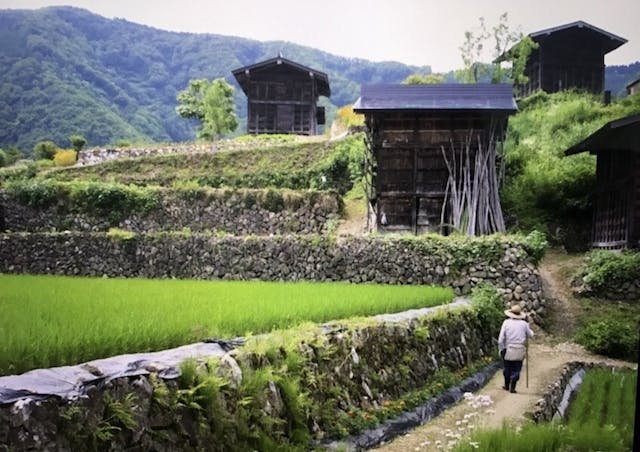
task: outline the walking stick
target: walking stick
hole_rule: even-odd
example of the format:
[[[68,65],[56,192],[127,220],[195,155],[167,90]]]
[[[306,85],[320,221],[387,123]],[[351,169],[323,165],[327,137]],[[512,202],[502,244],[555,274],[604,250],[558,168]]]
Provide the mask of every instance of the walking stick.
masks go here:
[[[528,362],[528,338],[527,336],[525,343],[525,349],[526,371],[526,388],[528,388]]]

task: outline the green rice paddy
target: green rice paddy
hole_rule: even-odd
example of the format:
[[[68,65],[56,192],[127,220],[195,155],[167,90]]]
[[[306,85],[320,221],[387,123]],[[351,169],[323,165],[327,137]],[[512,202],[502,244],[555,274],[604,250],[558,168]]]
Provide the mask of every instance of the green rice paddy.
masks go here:
[[[542,451],[557,452],[588,452],[592,451],[625,452],[632,450],[635,404],[636,370],[614,371],[603,369],[594,369],[587,373],[575,399],[571,404],[568,415],[563,423],[526,424],[520,431],[507,424],[500,429],[478,431],[453,450],[457,452],[538,452]]]
[[[449,303],[454,296],[450,289],[425,286],[395,286],[387,285],[301,282],[297,283],[122,279],[85,278],[50,276],[0,275],[0,375],[20,373],[30,369],[72,364],[117,354],[159,350],[194,342],[211,337],[226,338],[290,327],[305,322],[323,322],[357,316],[367,316]]]

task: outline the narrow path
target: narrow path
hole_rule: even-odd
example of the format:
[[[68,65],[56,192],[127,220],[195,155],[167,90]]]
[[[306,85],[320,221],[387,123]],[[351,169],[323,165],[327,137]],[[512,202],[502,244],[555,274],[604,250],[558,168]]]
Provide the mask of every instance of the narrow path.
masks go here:
[[[444,450],[460,437],[464,437],[478,427],[492,428],[499,427],[506,421],[520,423],[525,420],[524,414],[532,410],[547,388],[558,376],[563,366],[567,363],[573,361],[600,362],[611,364],[630,366],[627,363],[593,355],[585,351],[581,346],[571,343],[550,344],[544,333],[539,331],[537,343],[530,344],[529,359],[529,388],[526,387],[524,368],[522,378],[518,385],[518,393],[512,394],[502,389],[502,375],[499,371],[483,389],[473,395],[478,396],[486,396],[493,402],[489,405],[475,408],[467,401],[463,400],[434,420],[394,440],[375,449],[377,451],[394,452]]]
[[[484,388],[474,394],[476,401],[482,399],[492,402],[485,406],[473,406],[469,401],[463,400],[434,420],[374,450],[387,452],[428,451],[446,450],[458,440],[478,428],[496,428],[507,422],[518,424],[525,420],[525,413],[532,411],[550,383],[556,380],[565,364],[572,361],[597,362],[623,366],[631,366],[628,362],[614,360],[591,354],[582,347],[570,341],[575,330],[580,308],[572,293],[568,283],[581,260],[580,256],[572,256],[558,250],[549,250],[539,269],[543,282],[543,288],[549,309],[545,331],[534,327],[536,336],[530,345],[529,356],[529,384],[526,388],[525,367],[515,395],[502,390],[503,381],[501,372],[497,373]]]

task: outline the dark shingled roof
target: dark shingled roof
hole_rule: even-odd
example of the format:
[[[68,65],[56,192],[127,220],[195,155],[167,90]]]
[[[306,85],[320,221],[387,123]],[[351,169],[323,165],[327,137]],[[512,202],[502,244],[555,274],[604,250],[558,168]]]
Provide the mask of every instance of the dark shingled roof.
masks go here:
[[[232,72],[235,77],[245,92],[246,92],[245,87],[251,72],[262,70],[271,66],[279,65],[283,64],[301,72],[306,72],[316,80],[318,90],[318,94],[328,97],[331,95],[328,77],[326,73],[319,71],[295,62],[287,59],[281,56],[278,56],[267,60],[233,70]]]
[[[575,22],[550,28],[531,33],[528,36],[536,42],[539,42],[548,36],[555,33],[573,29],[584,29],[601,35],[602,49],[604,53],[609,53],[627,42],[627,40],[621,37],[594,26],[583,21],[577,21]]]
[[[362,85],[361,90],[361,96],[354,105],[354,111],[361,113],[371,111],[394,110],[414,111],[423,110],[471,110],[513,112],[517,111],[517,106],[514,99],[512,86],[508,84],[431,84],[419,85],[382,84],[378,85]]]
[[[564,155],[571,155],[589,151],[592,154],[601,151],[609,151],[630,150],[640,152],[640,114],[636,114],[621,118],[610,122],[606,124],[587,138],[564,151]]]

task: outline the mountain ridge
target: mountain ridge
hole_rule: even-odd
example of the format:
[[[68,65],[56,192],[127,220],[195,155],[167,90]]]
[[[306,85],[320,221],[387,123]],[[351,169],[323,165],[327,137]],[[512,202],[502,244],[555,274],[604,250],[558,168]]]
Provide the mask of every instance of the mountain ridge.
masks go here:
[[[243,131],[246,114],[246,99],[233,78],[231,70],[276,56],[280,51],[287,58],[328,74],[332,93],[331,99],[320,98],[330,120],[336,108],[355,101],[362,83],[397,83],[414,73],[431,74],[430,66],[413,66],[393,61],[377,62],[335,55],[321,50],[284,41],[261,41],[212,33],[195,33],[164,30],[118,18],[109,19],[81,8],[65,6],[53,6],[34,10],[16,9],[0,9],[0,147],[16,146],[29,153],[36,142],[49,139],[61,146],[69,146],[68,137],[73,134],[84,134],[90,146],[110,144],[122,140],[135,142],[192,140],[195,135],[195,124],[178,116],[175,110],[177,93],[186,87],[190,79],[223,77],[236,87],[234,98]],[[619,95],[632,77],[627,74],[640,75],[640,62],[606,69],[614,84],[606,88]],[[450,71],[447,81],[453,77]]]

